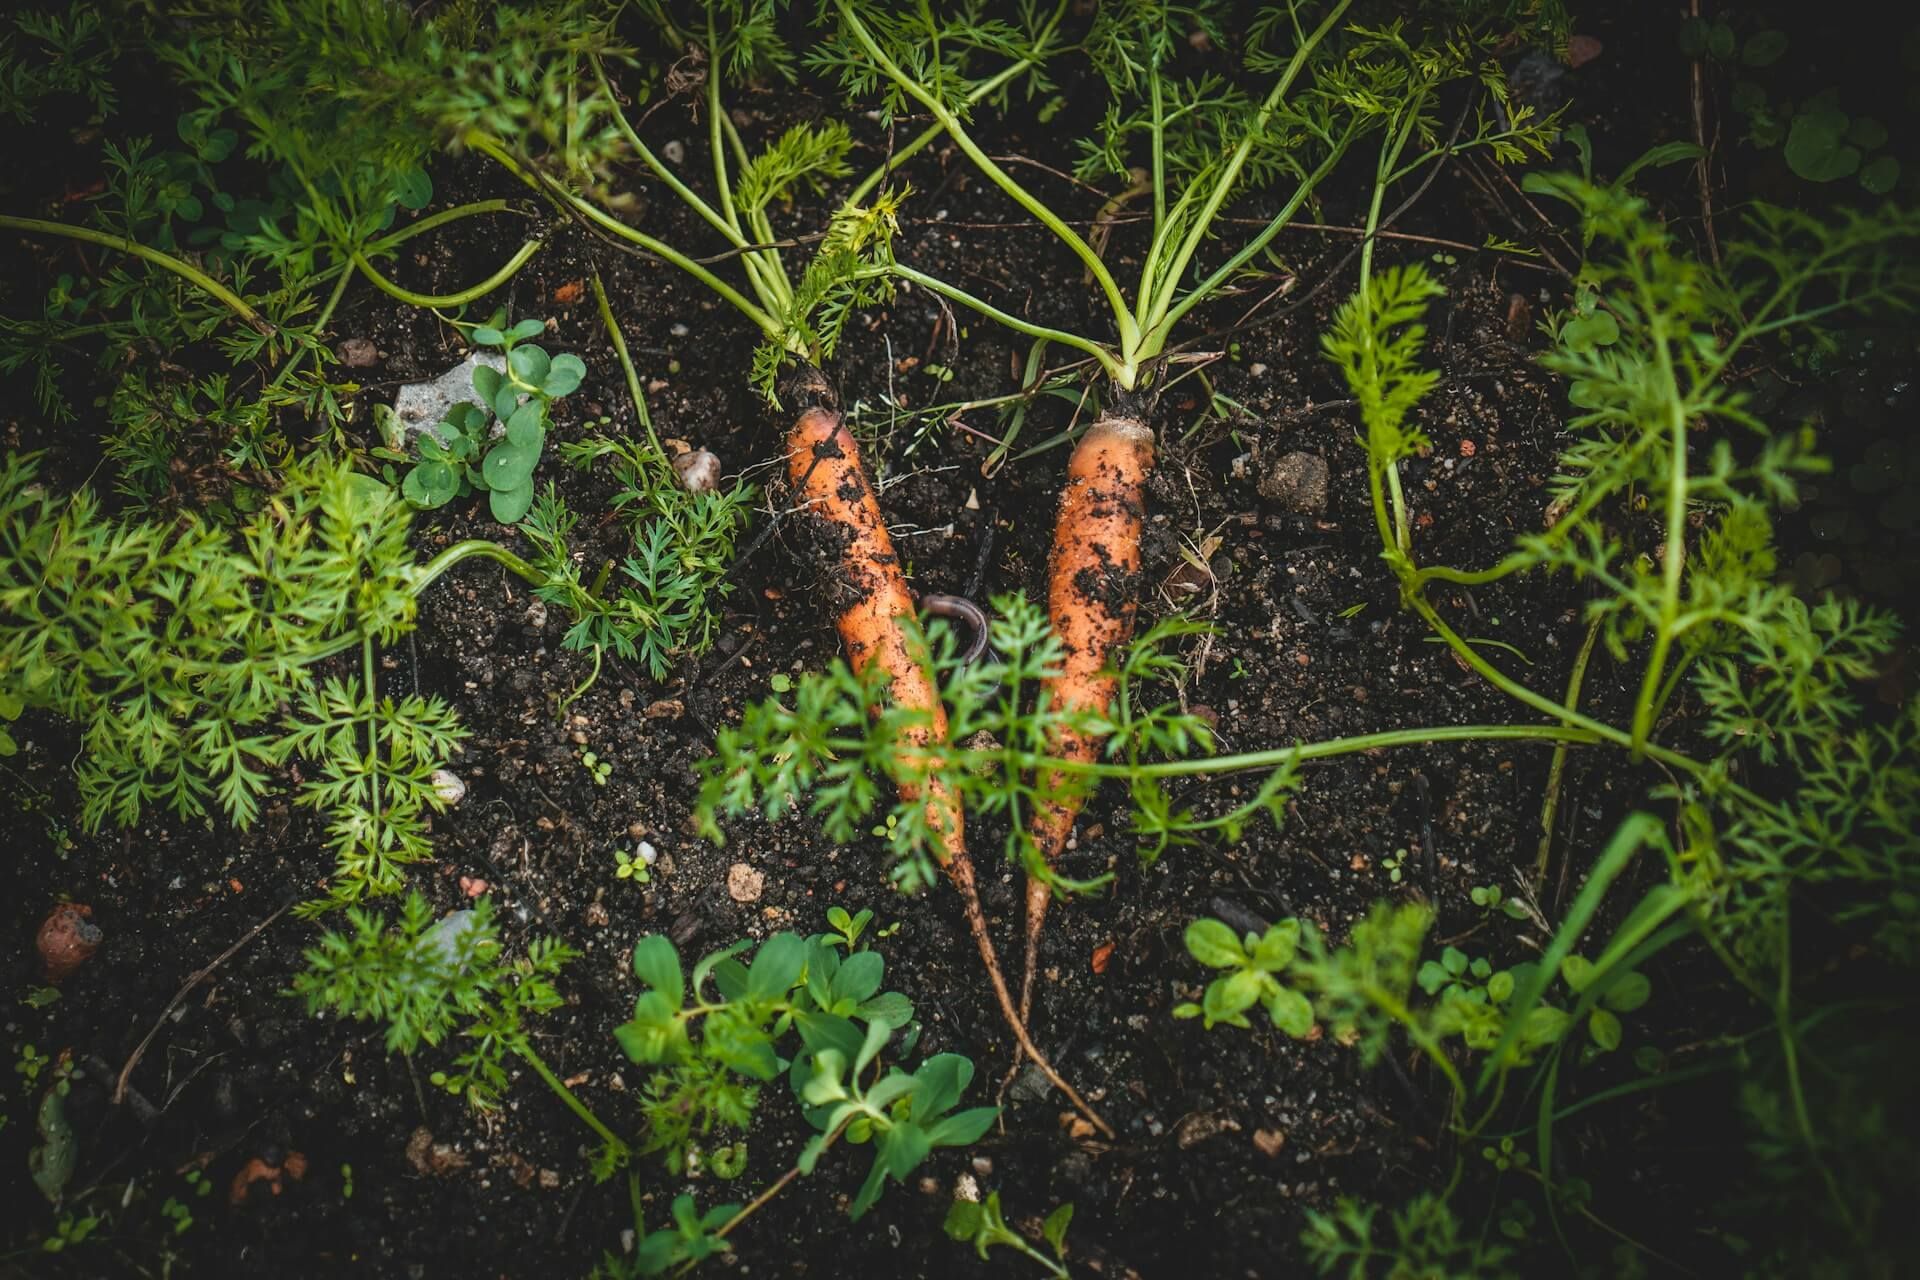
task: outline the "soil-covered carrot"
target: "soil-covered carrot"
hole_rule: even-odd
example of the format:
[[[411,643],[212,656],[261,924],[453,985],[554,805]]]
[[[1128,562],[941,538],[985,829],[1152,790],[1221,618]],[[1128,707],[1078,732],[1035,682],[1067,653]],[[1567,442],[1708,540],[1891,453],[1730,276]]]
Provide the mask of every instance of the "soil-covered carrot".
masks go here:
[[[1111,661],[1131,637],[1134,626],[1147,482],[1154,460],[1154,436],[1148,425],[1128,407],[1117,407],[1098,418],[1081,439],[1069,461],[1049,564],[1049,609],[1053,627],[1065,650],[1059,672],[1043,686],[1042,703],[1048,709],[1106,714],[1116,690]],[[1068,788],[1036,812],[1029,827],[1040,852],[1050,866],[1057,861],[1086,796],[1083,789],[1070,788],[1064,774],[1049,778],[1049,788]],[[1026,966],[1019,1011],[1023,1022],[1030,1010],[1039,941],[1050,899],[1049,882],[1036,876],[1029,878],[1026,905]],[[1066,729],[1053,742],[1054,755],[1089,762],[1101,747],[1097,735]]]
[[[829,602],[851,665],[858,672],[877,662],[885,672],[893,700],[903,707],[928,713],[928,721],[908,734],[900,749],[924,748],[945,739],[948,722],[934,678],[910,626],[916,607],[853,438],[836,410],[823,377],[811,372],[797,385],[814,404],[799,414],[787,435],[787,459],[796,502],[815,526],[817,541],[833,550],[837,581]],[[923,799],[929,828],[936,836],[935,856],[960,894],[965,915],[1001,1010],[1021,1047],[1057,1087],[1109,1137],[1112,1132],[1034,1046],[1015,1007],[989,933],[965,839],[963,807],[950,788],[937,778],[929,780],[923,796],[905,794],[907,800]]]

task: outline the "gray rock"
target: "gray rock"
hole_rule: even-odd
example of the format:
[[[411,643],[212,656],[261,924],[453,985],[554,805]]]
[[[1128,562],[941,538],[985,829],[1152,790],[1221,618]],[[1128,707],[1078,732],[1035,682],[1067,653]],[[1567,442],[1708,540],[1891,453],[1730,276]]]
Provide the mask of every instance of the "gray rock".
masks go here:
[[[1319,455],[1303,452],[1291,452],[1280,456],[1261,469],[1257,482],[1258,493],[1292,513],[1315,516],[1324,514],[1328,504],[1329,474],[1327,463]]]
[[[397,392],[391,416],[385,419],[389,446],[397,448],[406,448],[417,434],[433,430],[456,404],[471,403],[489,409],[473,389],[472,379],[475,368],[484,365],[504,374],[507,360],[496,351],[476,351],[432,381],[403,385]]]

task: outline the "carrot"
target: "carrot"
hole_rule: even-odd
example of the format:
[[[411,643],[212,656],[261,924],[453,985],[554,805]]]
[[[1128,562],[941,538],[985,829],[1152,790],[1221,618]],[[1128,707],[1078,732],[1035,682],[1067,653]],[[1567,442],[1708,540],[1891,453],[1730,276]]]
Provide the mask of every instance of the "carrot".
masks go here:
[[[801,391],[817,402],[799,414],[787,436],[787,459],[797,502],[816,520],[831,523],[841,578],[834,600],[836,625],[855,671],[877,662],[886,673],[892,697],[900,706],[929,714],[927,723],[905,735],[904,749],[924,748],[945,740],[948,720],[932,675],[907,623],[915,617],[915,605],[854,440],[832,403],[830,390],[819,373],[807,370]],[[1055,1085],[1109,1138],[1114,1133],[1038,1051],[1016,1011],[990,936],[964,834],[964,814],[958,798],[946,784],[935,777],[925,787],[924,804],[929,827],[935,835],[935,857],[962,898],[963,911],[1002,1012],[1021,1047]],[[921,798],[904,786],[901,793],[909,802]]]
[[[1102,414],[1084,434],[1070,457],[1049,565],[1049,610],[1053,627],[1065,650],[1059,671],[1043,684],[1041,702],[1046,709],[1106,714],[1117,688],[1110,662],[1134,631],[1147,479],[1154,462],[1154,436],[1148,424],[1128,410],[1116,408]],[[1055,865],[1084,802],[1088,788],[1070,785],[1068,774],[1056,770],[1047,782],[1055,798],[1035,812],[1028,828],[1046,864]],[[1051,896],[1047,880],[1030,875],[1026,898],[1026,966],[1018,1012],[1024,1022],[1030,1010],[1040,939]],[[1053,755],[1076,761],[1093,761],[1101,746],[1099,736],[1063,728],[1052,743]]]

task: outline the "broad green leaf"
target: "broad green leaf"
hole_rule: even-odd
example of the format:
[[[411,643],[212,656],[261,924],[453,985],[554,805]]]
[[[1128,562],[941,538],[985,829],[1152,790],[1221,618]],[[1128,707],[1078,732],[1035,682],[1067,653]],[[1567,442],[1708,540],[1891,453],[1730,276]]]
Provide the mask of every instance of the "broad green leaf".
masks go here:
[[[1589,1029],[1593,1040],[1598,1047],[1604,1051],[1611,1051],[1617,1049],[1621,1041],[1622,1031],[1621,1025],[1616,1015],[1605,1009],[1595,1008],[1589,1016]]]
[[[504,382],[491,403],[493,414],[503,421],[509,419],[519,405],[519,393],[512,384]]]
[[[782,996],[794,986],[799,979],[806,960],[807,948],[804,940],[790,932],[781,932],[770,937],[758,950],[748,971],[747,994],[756,999],[771,1000]]]
[[[507,332],[507,336],[516,342],[521,342],[538,335],[544,331],[545,325],[544,321],[536,318],[527,318],[513,325]]]
[[[1874,195],[1884,195],[1890,193],[1898,183],[1901,170],[1900,160],[1891,155],[1881,155],[1867,163],[1859,173],[1860,186]]]
[[[884,960],[877,952],[868,951],[854,954],[846,959],[832,979],[832,992],[836,1003],[841,1000],[851,1000],[857,1005],[873,996],[879,989],[884,977]]]
[[[504,441],[493,447],[481,464],[481,472],[489,488],[512,489],[529,484],[540,455],[535,451],[524,449]]]
[[[1583,956],[1571,954],[1562,959],[1559,972],[1570,988],[1576,991],[1582,990],[1592,975],[1593,963]]]
[[[1598,347],[1611,345],[1619,340],[1620,333],[1618,324],[1612,314],[1606,311],[1597,311],[1570,321],[1561,329],[1561,342],[1573,354],[1585,354]]]
[[[543,447],[545,434],[545,407],[539,400],[531,399],[518,408],[506,421],[505,438],[515,447],[537,453]]]
[[[570,353],[565,353],[553,358],[550,368],[544,380],[543,389],[547,396],[557,398],[569,394],[579,387],[586,375],[586,367],[580,358]]]
[[[525,517],[533,502],[534,494],[532,483],[528,480],[513,488],[507,489],[491,487],[489,493],[489,505],[491,514],[496,521],[503,524],[513,524]]]
[[[1247,956],[1242,943],[1229,926],[1219,920],[1203,917],[1193,921],[1185,930],[1185,942],[1190,954],[1204,965],[1213,968],[1233,968],[1245,963]]]
[[[913,1117],[928,1122],[943,1113],[957,1103],[971,1079],[974,1069],[972,1061],[963,1055],[945,1053],[931,1056],[912,1074],[918,1086],[913,1105]]]
[[[980,1204],[971,1201],[956,1199],[951,1204],[943,1225],[943,1231],[952,1239],[959,1242],[971,1242],[979,1232],[984,1220],[984,1212]]]
[[[1850,122],[1847,114],[1835,108],[1821,108],[1801,112],[1794,117],[1783,153],[1790,169],[1800,177],[1812,182],[1827,182],[1851,175],[1858,170],[1862,157],[1859,149],[1845,142],[1845,138]]]
[[[423,460],[408,471],[402,482],[402,495],[415,506],[425,509],[437,508],[451,500],[458,491],[460,476],[454,469],[443,461]]]
[[[1617,1013],[1630,1013],[1644,1006],[1651,994],[1651,982],[1644,974],[1633,972],[1624,975],[1611,984],[1602,998],[1602,1003],[1609,1009]]]
[[[1043,1237],[1053,1249],[1057,1256],[1065,1257],[1065,1238],[1074,1214],[1074,1203],[1066,1202],[1057,1207],[1043,1222]]]
[[[516,347],[509,353],[509,363],[513,371],[522,381],[538,386],[543,383],[550,369],[551,361],[546,351],[537,345],[528,344]]]
[[[908,997],[898,992],[884,992],[858,1005],[856,1016],[871,1021],[883,1021],[896,1030],[903,1028],[913,1019],[914,1007]]]
[[[396,179],[392,190],[395,202],[410,210],[419,210],[431,202],[433,189],[430,177],[423,169],[415,167],[404,171]]]
[[[495,400],[504,381],[502,373],[488,365],[479,365],[474,368],[472,379],[474,391],[485,401],[490,404]]]
[[[719,950],[710,953],[697,962],[693,970],[691,980],[691,990],[696,1001],[702,1000],[701,990],[707,978],[718,966],[752,945],[750,939],[741,939]]]
[[[990,1105],[953,1113],[945,1117],[931,1127],[928,1132],[934,1146],[942,1148],[967,1146],[979,1140],[991,1127],[999,1113],[999,1109]]]
[[[650,987],[666,995],[675,1011],[679,1011],[684,1005],[684,974],[677,950],[666,935],[654,934],[643,938],[636,944],[633,956],[633,965],[636,975]]]
[[[1292,988],[1283,986],[1269,996],[1267,1007],[1271,1020],[1275,1026],[1294,1039],[1305,1038],[1312,1030],[1314,1019],[1313,1009],[1307,997]]]
[[[504,346],[505,336],[500,329],[491,325],[482,325],[474,328],[470,335],[471,341],[478,345],[489,346]]]
[[[1255,947],[1252,956],[1254,964],[1264,970],[1274,973],[1282,971],[1291,963],[1296,951],[1300,929],[1298,919],[1285,919],[1271,926]]]

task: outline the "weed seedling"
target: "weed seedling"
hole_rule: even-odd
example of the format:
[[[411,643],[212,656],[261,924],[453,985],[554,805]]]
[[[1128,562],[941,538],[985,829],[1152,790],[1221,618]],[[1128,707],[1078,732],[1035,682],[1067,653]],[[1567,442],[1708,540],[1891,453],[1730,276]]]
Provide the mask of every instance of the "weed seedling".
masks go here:
[[[1042,1237],[1053,1252],[1051,1259],[1007,1224],[1001,1207],[999,1192],[988,1193],[984,1201],[955,1199],[942,1226],[946,1234],[954,1240],[972,1244],[981,1259],[988,1260],[990,1248],[998,1247],[1011,1248],[1031,1259],[1057,1280],[1067,1280],[1065,1237],[1074,1213],[1072,1202],[1060,1204],[1042,1223]]]
[[[614,853],[616,865],[616,879],[643,885],[651,881],[651,861],[645,856],[644,851],[649,846],[643,846],[630,854],[622,849],[616,849]]]
[[[601,758],[591,750],[583,750],[579,757],[583,767],[596,787],[605,787],[610,779],[612,769],[612,762]]]

